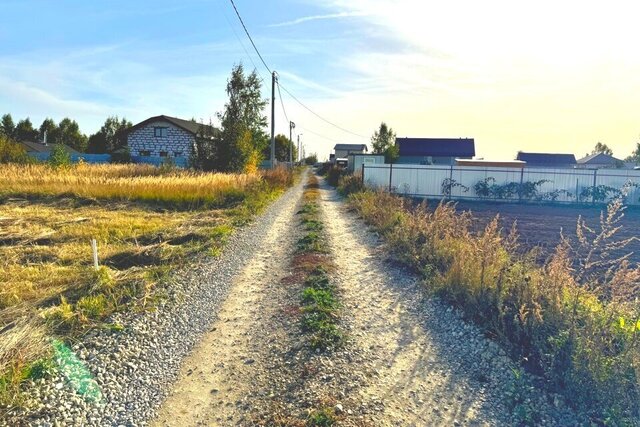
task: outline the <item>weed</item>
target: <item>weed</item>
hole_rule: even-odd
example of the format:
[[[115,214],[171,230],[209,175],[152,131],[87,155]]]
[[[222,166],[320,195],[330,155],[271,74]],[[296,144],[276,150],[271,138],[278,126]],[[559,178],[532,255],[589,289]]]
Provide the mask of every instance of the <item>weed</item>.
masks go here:
[[[457,213],[453,204],[442,203],[434,210],[427,209],[426,205],[413,206],[402,198],[383,192],[364,191],[350,195],[350,203],[365,220],[385,236],[396,258],[422,274],[430,289],[464,310],[467,315],[499,339],[536,374],[544,375],[552,390],[564,394],[577,409],[597,422],[607,419],[617,424],[640,416],[638,362],[640,358],[640,309],[636,303],[640,284],[640,268],[629,264],[628,256],[611,257],[612,251],[624,248],[631,240],[614,238],[623,210],[621,197],[614,200],[602,215],[599,229],[590,228],[579,218],[577,228],[578,240],[573,243],[563,239],[547,262],[541,266],[535,262],[535,253],[520,255],[517,250],[517,234],[515,228],[505,234],[500,228],[498,218],[490,222],[482,232],[474,233],[470,213]],[[536,420],[534,411],[518,400],[514,405],[523,420]]]
[[[332,427],[337,420],[333,408],[322,408],[312,412],[309,416],[306,426],[310,427]]]

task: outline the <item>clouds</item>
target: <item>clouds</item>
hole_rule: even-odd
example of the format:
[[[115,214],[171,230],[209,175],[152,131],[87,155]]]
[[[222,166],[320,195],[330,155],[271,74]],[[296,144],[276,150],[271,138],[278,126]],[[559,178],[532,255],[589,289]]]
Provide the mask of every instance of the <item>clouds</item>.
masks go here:
[[[316,15],[305,16],[291,20],[269,25],[269,27],[280,27],[291,26],[300,24],[312,21],[325,20],[346,18],[353,17],[365,16],[367,14],[364,12],[339,12],[335,13]]]

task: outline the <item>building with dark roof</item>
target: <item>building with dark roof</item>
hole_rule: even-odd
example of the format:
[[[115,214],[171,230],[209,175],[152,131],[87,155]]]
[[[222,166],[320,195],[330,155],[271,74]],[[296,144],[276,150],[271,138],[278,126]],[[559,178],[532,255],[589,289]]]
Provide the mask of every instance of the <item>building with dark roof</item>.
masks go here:
[[[575,167],[582,168],[598,169],[605,168],[625,168],[625,162],[610,155],[603,153],[597,153],[589,155],[577,160],[577,166]]]
[[[538,167],[561,168],[575,168],[577,163],[574,154],[552,153],[532,153],[519,151],[515,160],[525,161],[527,167]]]
[[[132,156],[147,157],[168,157],[185,159],[189,156],[194,145],[197,137],[203,133],[214,135],[219,132],[216,128],[189,120],[185,120],[163,115],[149,118],[131,127],[128,131],[127,139],[129,150]]]
[[[368,152],[368,148],[366,144],[336,144],[334,148],[335,156],[336,159],[346,159],[351,154],[363,154]]]
[[[25,150],[28,154],[43,153],[50,153],[56,145],[60,145],[70,154],[79,154],[79,152],[64,144],[47,144],[39,142],[27,141],[20,141],[19,143]]]
[[[406,138],[396,138],[396,144],[399,149],[399,157],[397,163],[405,164],[440,165],[455,165],[455,158],[470,159],[475,156],[475,143],[473,138]]]

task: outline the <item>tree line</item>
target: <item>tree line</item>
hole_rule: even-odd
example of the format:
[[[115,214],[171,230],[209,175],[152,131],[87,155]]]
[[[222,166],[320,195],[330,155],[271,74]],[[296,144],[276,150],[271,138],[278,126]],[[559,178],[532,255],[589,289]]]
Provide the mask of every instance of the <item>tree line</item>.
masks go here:
[[[15,123],[11,113],[6,113],[0,120],[0,133],[14,141],[22,142],[27,141],[45,143],[45,136],[47,144],[64,144],[77,151],[96,154],[110,153],[127,146],[126,132],[133,124],[124,118],[120,119],[116,116],[111,116],[107,118],[99,131],[91,135],[87,136],[81,132],[77,121],[65,117],[57,123],[52,118],[45,118],[38,128],[34,127],[29,117],[22,119]]]

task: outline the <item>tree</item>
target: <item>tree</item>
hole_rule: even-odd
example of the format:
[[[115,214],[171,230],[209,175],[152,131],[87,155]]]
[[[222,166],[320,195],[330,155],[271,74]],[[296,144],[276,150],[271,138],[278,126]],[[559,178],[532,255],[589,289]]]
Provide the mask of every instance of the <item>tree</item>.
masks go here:
[[[282,162],[289,162],[289,151],[291,146],[293,145],[293,159],[297,159],[297,148],[295,144],[291,144],[291,142],[288,137],[282,134],[275,135],[275,156],[277,161]],[[270,145],[267,145],[262,152],[263,156],[266,158],[270,158]]]
[[[379,130],[375,131],[371,139],[372,147],[374,154],[384,154],[388,147],[395,144],[395,138],[396,136],[392,129],[388,127],[386,123],[382,122],[380,125]]]
[[[626,158],[625,161],[630,162],[637,163],[635,164],[640,164],[640,142],[638,142],[635,149],[631,154],[631,155]]]
[[[45,132],[47,137],[47,143],[56,143],[55,139],[57,135],[57,131],[58,129],[56,123],[50,118],[46,118],[42,123],[39,128],[39,137],[40,141],[45,142]]]
[[[19,121],[15,127],[14,138],[19,141],[36,141],[38,138],[38,131],[34,128],[32,123],[28,117],[27,118]]]
[[[95,134],[91,135],[88,141],[87,152],[99,154],[112,152],[126,146],[127,144],[127,131],[132,125],[132,123],[126,120],[126,118],[119,119],[118,116],[110,116],[105,121],[105,122],[99,131]]]
[[[78,151],[83,152],[87,149],[87,137],[80,132],[78,123],[74,120],[65,117],[58,125],[57,131],[55,137],[55,143],[62,143]]]
[[[2,116],[2,117],[0,125],[0,133],[1,133],[10,138],[13,138],[15,134],[15,125],[12,117],[11,114],[6,114]]]
[[[388,127],[386,123],[382,122],[378,130],[375,131],[371,139],[373,154],[381,154],[385,155],[385,161],[388,163],[394,163],[399,156],[399,150],[395,143],[396,136],[392,128]]]
[[[598,142],[595,146],[591,153],[592,154],[601,154],[599,153],[605,154],[611,156],[613,155],[613,151],[605,144]]]
[[[220,132],[217,131],[210,120],[208,127],[201,123],[190,157],[190,166],[196,169],[208,171],[215,170],[217,166],[217,150],[221,143],[221,139]]]
[[[222,113],[217,114],[221,122],[222,134],[216,152],[216,169],[220,170],[237,172],[244,171],[249,162],[256,163],[265,145],[266,135],[263,130],[267,122],[263,112],[268,100],[261,98],[261,83],[255,70],[246,77],[243,66],[239,64],[232,69],[231,75],[227,83],[226,91],[229,98]]]
[[[32,161],[31,159],[22,145],[14,141],[4,134],[0,134],[0,163],[28,163]]]

